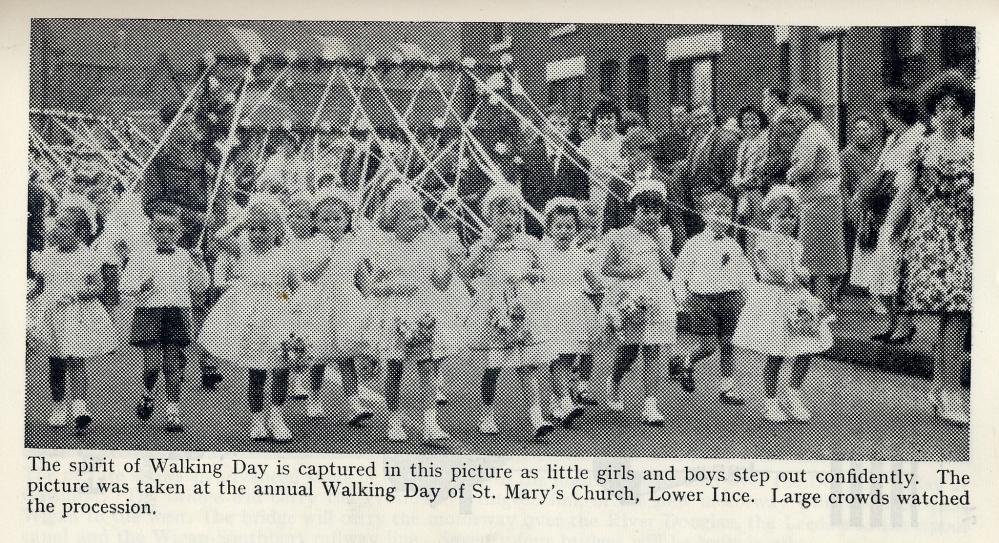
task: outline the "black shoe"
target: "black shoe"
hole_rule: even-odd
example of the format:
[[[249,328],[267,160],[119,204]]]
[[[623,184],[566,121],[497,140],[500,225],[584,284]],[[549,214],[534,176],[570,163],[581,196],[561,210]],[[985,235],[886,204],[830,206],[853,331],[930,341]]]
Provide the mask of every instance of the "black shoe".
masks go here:
[[[534,434],[534,441],[539,442],[543,440],[547,435],[554,431],[554,426],[548,423],[545,423],[538,428],[537,428]]]
[[[92,422],[92,417],[88,414],[83,414],[78,416],[74,420],[74,425],[76,430],[78,434],[82,434]]]
[[[873,341],[885,343],[889,341],[894,332],[893,328],[880,334],[873,335],[870,339]]]
[[[915,326],[912,326],[906,334],[902,336],[889,338],[884,342],[890,345],[897,346],[906,345],[912,342],[916,332]]]
[[[683,390],[688,393],[695,393],[694,367],[691,365],[683,368],[680,378],[680,383]]]
[[[674,356],[676,357],[671,358],[668,365],[669,371],[669,378],[673,381],[677,381],[681,379],[683,371],[682,360],[679,356]]]
[[[208,373],[203,373],[201,378],[202,382],[202,387],[206,390],[216,390],[216,386],[224,379],[222,375],[216,372],[210,372]]]
[[[584,405],[595,406],[599,404],[596,399],[592,397],[588,390],[582,390],[577,393],[575,400],[577,404]]]
[[[745,400],[743,398],[736,395],[730,391],[724,391],[719,393],[719,397],[722,404],[736,406],[741,406],[745,404]]]
[[[183,432],[184,428],[180,422],[179,417],[175,416],[169,416],[165,427],[165,431],[169,433],[178,433]]]
[[[582,416],[585,412],[584,408],[577,405],[571,410],[561,422],[561,424],[564,429],[569,429],[574,421]]]
[[[154,399],[149,396],[144,396],[141,404],[137,408],[136,412],[139,419],[145,421],[149,420],[153,412],[154,408]]]

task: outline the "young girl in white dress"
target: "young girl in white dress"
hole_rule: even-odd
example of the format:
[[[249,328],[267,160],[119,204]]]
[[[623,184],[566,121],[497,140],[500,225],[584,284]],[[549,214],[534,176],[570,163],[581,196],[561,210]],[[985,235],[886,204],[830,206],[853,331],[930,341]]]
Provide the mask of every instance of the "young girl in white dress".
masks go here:
[[[622,380],[639,356],[643,356],[642,391],[645,398],[642,416],[644,423],[653,426],[663,426],[663,418],[659,410],[656,390],[660,380],[661,360],[668,359],[677,342],[677,325],[676,308],[667,274],[672,272],[674,257],[671,251],[673,234],[669,227],[662,225],[666,191],[661,181],[638,181],[629,193],[629,200],[635,208],[634,220],[630,226],[608,232],[605,237],[606,255],[602,272],[610,281],[601,305],[601,314],[618,342],[612,372],[607,381],[607,401],[609,410],[619,412],[624,410],[620,389]]]
[[[404,417],[400,410],[400,384],[405,366],[415,364],[419,372],[423,436],[424,443],[433,443],[451,437],[438,426],[433,375],[433,360],[436,324],[434,303],[441,299],[433,290],[443,291],[452,278],[450,268],[442,255],[432,254],[425,238],[420,235],[428,226],[420,198],[408,185],[398,184],[387,196],[377,226],[386,234],[378,244],[369,248],[370,254],[361,264],[359,273],[362,292],[369,298],[371,345],[375,346],[379,357],[385,368],[385,395],[388,412],[387,438],[394,442],[408,440],[403,423]]]
[[[436,404],[440,407],[448,404],[448,400],[441,377],[441,368],[444,364],[451,363],[464,354],[466,344],[464,330],[471,301],[469,285],[455,272],[444,291],[438,291],[439,299],[432,305],[437,311],[435,315],[437,332],[434,344],[434,375]],[[442,208],[433,209],[435,227],[429,228],[425,231],[431,251],[438,258],[444,258],[453,272],[460,270],[461,264],[467,256],[467,250],[461,242],[457,229],[457,222],[451,214]],[[452,202],[446,201],[441,205],[450,205]]]
[[[481,208],[487,227],[481,239],[473,245],[462,268],[462,275],[473,284],[474,292],[468,320],[469,344],[473,360],[480,361],[484,369],[481,392],[484,406],[479,429],[482,434],[499,434],[494,404],[498,379],[503,367],[515,367],[520,379],[534,440],[541,440],[554,429],[545,418],[541,406],[537,375],[539,362],[546,355],[543,343],[543,321],[537,284],[543,279],[540,265],[538,240],[523,232],[523,201],[519,189],[511,184],[497,181],[483,197]]]
[[[733,345],[762,354],[767,358],[764,368],[765,397],[763,415],[765,419],[774,422],[786,422],[788,417],[801,422],[809,420],[811,415],[801,398],[801,387],[808,371],[812,355],[828,350],[834,344],[829,324],[832,319],[820,301],[807,291],[809,272],[802,264],[803,247],[796,237],[800,216],[800,198],[796,189],[786,185],[775,185],[761,204],[764,220],[770,230],[760,236],[754,250],[760,281],[751,290],[738,322],[732,341]],[[794,360],[786,396],[782,401],[777,399],[776,390],[782,364]]]
[[[36,274],[35,287],[28,294],[28,299],[36,301],[43,323],[44,343],[51,345],[49,382],[53,403],[53,410],[48,422],[53,427],[65,426],[68,418],[72,420],[76,432],[81,433],[90,425],[92,418],[86,407],[87,387],[85,360],[113,353],[118,347],[118,341],[109,315],[98,299],[102,286],[99,276],[101,261],[84,241],[91,237],[94,223],[86,211],[78,207],[61,206],[48,235],[48,242],[43,250],[32,254],[32,267]],[[66,404],[67,388],[71,406]]]
[[[587,253],[575,243],[579,221],[579,211],[575,200],[559,197],[548,202],[544,212],[545,236],[541,241],[541,264],[545,274],[544,301],[548,319],[547,328],[552,396],[549,412],[556,421],[560,421],[565,428],[569,428],[574,420],[583,414],[584,408],[574,402],[570,382],[570,373],[587,346],[590,327],[596,316],[596,308],[584,292],[594,291],[592,283],[587,283]]]
[[[212,308],[201,331],[198,341],[211,355],[249,370],[249,404],[251,415],[250,437],[254,440],[265,440],[269,437],[278,442],[291,441],[292,435],[285,422],[283,410],[288,391],[289,357],[285,354],[295,330],[291,298],[299,283],[297,270],[286,248],[280,245],[285,233],[285,210],[274,196],[257,193],[251,197],[245,218],[220,230],[216,235],[220,247],[239,257],[238,278]],[[264,391],[269,372],[271,376],[271,403],[269,414],[264,412]]]
[[[340,382],[347,400],[348,424],[357,428],[374,415],[360,400],[356,359],[363,354],[365,338],[364,323],[366,302],[358,288],[358,268],[365,255],[352,225],[353,199],[342,187],[329,186],[317,191],[313,199],[313,214],[317,231],[315,253],[318,262],[303,273],[303,279],[316,282],[313,317],[321,333],[314,343],[317,362],[312,368],[310,401],[317,402],[327,365],[334,365],[340,376]]]
[[[309,361],[314,355],[314,343],[325,331],[315,316],[313,310],[318,299],[316,286],[314,280],[303,280],[295,294],[292,306],[295,317],[296,337],[300,339],[300,344],[293,345],[289,355],[293,357],[289,384],[291,397],[297,400],[309,400],[306,407],[307,415],[311,418],[322,416],[323,412],[321,401],[318,397],[311,397],[306,383],[311,365]],[[312,196],[306,192],[300,192],[289,196],[287,203],[287,214],[288,235],[285,239],[285,245],[289,254],[297,265],[300,277],[316,262],[321,242],[315,235],[315,229],[312,211]]]

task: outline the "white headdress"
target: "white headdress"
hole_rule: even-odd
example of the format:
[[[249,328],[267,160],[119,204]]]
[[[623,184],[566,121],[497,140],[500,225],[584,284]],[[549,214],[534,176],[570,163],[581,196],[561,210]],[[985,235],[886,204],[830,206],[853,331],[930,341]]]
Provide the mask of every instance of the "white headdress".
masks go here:
[[[760,206],[760,210],[765,210],[776,201],[782,198],[787,198],[791,199],[795,206],[800,208],[801,200],[799,192],[795,187],[784,184],[779,184],[771,187],[771,188],[764,198]]]
[[[660,194],[665,200],[667,197],[667,192],[665,186],[661,181],[648,179],[650,180],[641,180],[637,181],[629,192],[628,197],[628,201],[630,202],[638,195],[645,192],[654,192]]]
[[[495,182],[492,186],[484,195],[481,202],[481,209],[484,216],[488,216],[493,205],[499,200],[503,200],[508,199],[516,201],[519,205],[523,206],[523,198],[520,191],[517,186],[507,182]]]

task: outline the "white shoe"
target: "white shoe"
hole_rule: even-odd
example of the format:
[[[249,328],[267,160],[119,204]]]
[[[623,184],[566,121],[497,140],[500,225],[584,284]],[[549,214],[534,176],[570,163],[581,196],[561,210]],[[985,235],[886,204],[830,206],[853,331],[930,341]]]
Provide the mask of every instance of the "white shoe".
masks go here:
[[[660,427],[664,425],[664,420],[662,415],[658,408],[656,397],[651,396],[646,398],[642,414],[644,424],[656,427]]]
[[[617,395],[614,394],[614,389],[615,387],[611,376],[608,376],[606,383],[606,398],[608,409],[615,412],[624,412],[624,403],[619,397],[620,393],[619,389]]]
[[[799,422],[808,422],[811,418],[811,414],[803,402],[800,394],[800,390],[795,390],[789,388],[787,392],[787,397],[786,401],[787,409],[787,414],[793,419]]]
[[[342,382],[342,378],[340,374],[339,370],[332,365],[328,365],[325,369],[324,374],[324,381],[332,383],[336,386],[341,386]]]
[[[312,396],[310,395],[307,401],[306,408],[306,414],[308,418],[319,418],[325,416],[324,406],[322,400],[316,396]]]
[[[423,431],[423,441],[428,443],[438,441],[450,439],[451,436],[440,427],[437,420],[437,414],[436,409],[429,409],[424,412]]]
[[[781,407],[777,399],[775,398],[766,398],[764,402],[763,418],[768,421],[778,423],[784,423],[788,421],[787,415]]]
[[[84,400],[78,399],[73,402],[71,409],[70,416],[73,420],[76,430],[81,432],[87,428],[93,420],[87,409]]]
[[[369,403],[381,406],[385,405],[385,397],[364,384],[360,384],[358,387],[358,396],[363,400]]]
[[[564,409],[561,401],[558,397],[553,395],[549,401],[549,413],[552,419],[556,421],[562,421],[568,415],[568,411]]]
[[[869,297],[869,304],[875,313],[881,315],[887,315],[889,311],[883,302],[876,296]]]
[[[291,389],[292,387],[291,397],[295,399],[304,399],[309,396],[309,392],[305,385],[304,373],[300,372],[292,372],[292,382]]]
[[[66,425],[68,418],[68,404],[63,400],[62,402],[54,403],[52,413],[48,420],[48,425],[51,427],[63,427]]]
[[[167,403],[166,408],[166,420],[165,431],[169,433],[178,433],[183,431],[183,426],[180,419],[179,412],[179,405],[176,403]]]
[[[387,434],[388,441],[399,442],[406,441],[408,437],[404,428],[401,414],[397,412],[394,412],[389,415]]]
[[[373,415],[370,409],[365,407],[358,396],[353,396],[348,401],[350,413],[350,417],[348,421],[348,425],[356,427],[361,427],[366,420],[370,419]]]
[[[499,431],[495,416],[495,412],[493,408],[489,406],[484,408],[482,417],[480,421],[479,429],[480,433],[488,435],[495,435],[499,433]]]
[[[969,424],[969,417],[962,405],[962,401],[953,394],[943,390],[940,394],[940,401],[937,416],[946,421],[954,424],[965,425]]]
[[[268,439],[268,432],[265,415],[262,411],[258,413],[252,413],[251,416],[250,439],[254,441],[262,441]]]
[[[553,431],[554,427],[545,419],[540,405],[536,404],[530,408],[529,415],[534,431],[533,440],[540,440]]]
[[[276,442],[282,443],[291,441],[292,435],[284,420],[283,411],[283,406],[272,406],[268,420],[268,428],[271,438]]]

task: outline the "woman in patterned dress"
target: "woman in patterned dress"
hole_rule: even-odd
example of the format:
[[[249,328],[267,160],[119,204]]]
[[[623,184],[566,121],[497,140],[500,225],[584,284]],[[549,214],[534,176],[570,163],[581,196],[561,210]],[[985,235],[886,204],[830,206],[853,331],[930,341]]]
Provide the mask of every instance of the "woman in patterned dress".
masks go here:
[[[963,397],[960,385],[965,341],[970,324],[972,299],[972,219],[974,178],[973,141],[961,135],[962,122],[974,109],[974,92],[961,75],[955,72],[945,72],[927,85],[924,96],[924,107],[933,120],[936,131],[924,140],[918,152],[914,166],[917,180],[910,193],[910,219],[906,233],[904,257],[906,268],[902,292],[906,310],[914,314],[932,315],[939,319],[938,345],[935,352],[933,386],[931,400],[936,415],[952,423],[967,424],[969,419],[967,402]]]

